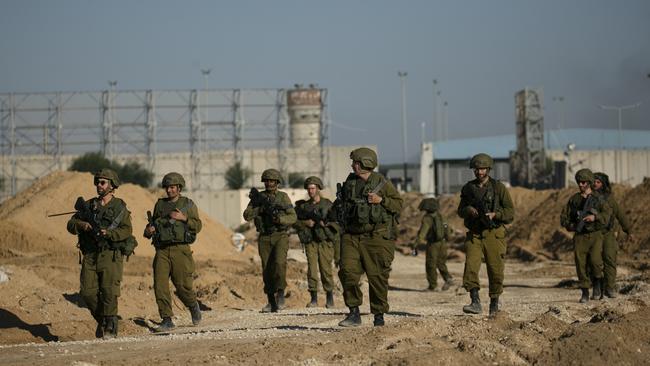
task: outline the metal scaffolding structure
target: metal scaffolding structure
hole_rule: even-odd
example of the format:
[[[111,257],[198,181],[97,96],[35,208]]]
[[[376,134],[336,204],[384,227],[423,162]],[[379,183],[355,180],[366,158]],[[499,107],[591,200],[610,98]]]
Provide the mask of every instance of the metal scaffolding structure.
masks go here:
[[[107,159],[136,160],[152,171],[159,169],[161,154],[189,154],[187,171],[190,175],[191,189],[218,189],[223,187],[213,187],[214,177],[221,175],[236,162],[245,165],[245,152],[249,150],[268,150],[266,165],[278,168],[286,176],[290,173],[320,174],[323,178],[327,173],[327,150],[329,136],[326,89],[319,89],[321,97],[320,134],[313,147],[291,153],[291,147],[297,137],[291,135],[291,121],[288,114],[287,89],[117,90],[112,84],[110,89],[98,91],[28,93],[0,93],[0,146],[1,160],[0,171],[4,184],[1,196],[13,195],[30,182],[55,170],[65,169],[69,164],[70,159],[88,152],[101,152]]]

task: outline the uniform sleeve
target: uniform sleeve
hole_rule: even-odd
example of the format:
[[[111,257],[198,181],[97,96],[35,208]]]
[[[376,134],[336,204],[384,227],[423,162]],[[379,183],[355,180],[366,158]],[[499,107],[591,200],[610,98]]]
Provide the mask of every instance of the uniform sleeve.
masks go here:
[[[283,194],[281,200],[282,205],[292,206],[284,210],[278,216],[279,224],[289,226],[294,224],[297,220],[297,215],[289,198],[286,194]]]
[[[470,201],[471,203],[471,198],[467,191],[468,191],[468,186],[467,184],[462,187],[459,205],[457,211],[458,216],[464,219],[469,217],[470,216],[469,211],[471,206]]]
[[[608,202],[604,200],[600,200],[599,207],[597,213],[596,215],[595,213],[596,221],[597,222],[603,226],[609,225],[608,224],[612,215],[612,208]]]
[[[399,194],[390,181],[387,181],[385,185],[382,189],[383,192],[381,204],[389,213],[394,214],[400,214],[403,204],[403,199]]]
[[[187,227],[190,232],[195,234],[200,232],[202,228],[202,222],[199,216],[198,208],[196,204],[192,204],[187,213]]]
[[[570,216],[571,216],[571,199],[569,199],[569,200],[562,210],[560,217],[560,225],[569,231],[575,231],[575,225],[572,220]]]
[[[245,220],[249,222],[259,215],[260,207],[253,207],[252,202],[250,200],[246,208],[243,213],[243,217]]]
[[[417,234],[416,241],[416,245],[423,244],[421,243],[426,243],[426,237],[427,235],[434,223],[434,218],[430,215],[426,215],[422,218],[421,225]]]
[[[74,214],[67,223],[67,231],[72,234],[74,235],[78,235],[79,233],[79,224],[84,221],[82,221],[78,216],[78,214]]]
[[[130,213],[125,205],[123,209],[124,211],[124,217],[120,221],[119,225],[115,229],[111,229],[107,230],[106,236],[109,240],[114,241],[121,241],[125,240],[132,235],[132,226]]]
[[[612,198],[608,201],[610,201],[610,205],[612,209],[612,213],[621,226],[622,230],[627,234],[629,234],[631,229],[631,225],[627,217],[622,211],[620,207],[616,201]]]
[[[501,207],[495,211],[495,219],[502,222],[507,224],[511,223],[514,219],[514,206],[510,195],[506,187],[502,183],[498,183],[497,186]]]

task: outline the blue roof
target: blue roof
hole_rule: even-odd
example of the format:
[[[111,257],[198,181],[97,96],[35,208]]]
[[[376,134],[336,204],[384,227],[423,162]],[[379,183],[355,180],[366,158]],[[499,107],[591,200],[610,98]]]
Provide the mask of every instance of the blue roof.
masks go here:
[[[516,138],[514,134],[490,136],[434,142],[434,159],[467,159],[479,152],[487,153],[494,158],[509,158],[509,152],[516,149]],[[575,150],[614,150],[619,148],[619,135],[617,129],[570,129],[545,131],[544,142],[546,150],[564,150],[569,143],[575,144]],[[624,149],[650,149],[650,130],[621,130],[622,145]]]

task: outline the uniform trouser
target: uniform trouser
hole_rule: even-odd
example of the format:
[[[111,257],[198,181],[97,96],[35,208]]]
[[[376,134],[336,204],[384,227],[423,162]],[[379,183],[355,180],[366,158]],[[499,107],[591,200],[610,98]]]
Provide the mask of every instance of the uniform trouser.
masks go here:
[[[275,232],[268,235],[260,235],[258,242],[258,249],[261,260],[264,285],[264,292],[267,294],[273,294],[280,290],[286,289],[286,270],[288,246],[288,234],[285,232]]]
[[[156,301],[161,318],[173,316],[172,303],[172,297],[169,287],[169,280],[170,278],[175,287],[177,295],[185,306],[189,308],[196,303],[196,295],[193,289],[193,274],[195,270],[195,265],[189,244],[181,244],[179,245],[171,245],[166,247],[156,248],[156,253],[153,261],[154,283],[154,289]]]
[[[116,316],[118,313],[118,298],[120,295],[120,285],[122,280],[123,270],[123,256],[119,250],[105,250],[98,252],[84,253],[80,276],[80,296],[82,297],[94,318],[98,320],[105,316]]]
[[[466,249],[466,259],[463,278],[463,287],[468,291],[476,288],[480,288],[479,277],[479,272],[482,260],[484,257],[486,265],[489,283],[489,294],[490,298],[498,298],[503,291],[504,272],[506,248],[505,237],[505,228],[502,226],[497,228],[484,230],[479,234],[468,232],[465,243]]]
[[[317,292],[319,274],[324,291],[332,291],[334,286],[332,272],[332,262],[334,254],[334,247],[332,242],[325,241],[323,242],[312,242],[305,244],[305,249],[308,265],[307,277],[308,283],[308,288],[310,292]]]
[[[437,275],[436,268],[440,273],[444,281],[446,281],[451,278],[446,265],[448,244],[444,241],[438,241],[440,242],[428,243],[426,249],[426,258],[425,265],[428,283],[430,288],[435,288],[437,284]]]
[[[587,289],[591,287],[591,283],[590,276],[594,278],[599,279],[603,277],[603,263],[602,259],[603,237],[602,231],[587,233],[576,233],[573,238],[574,248],[574,255],[577,275],[580,288]]]
[[[365,272],[368,280],[370,309],[373,314],[389,312],[389,306],[387,297],[388,291],[388,281],[394,254],[395,246],[393,241],[386,239],[380,234],[346,234],[342,236],[341,261],[339,275],[343,288],[343,294],[346,307],[357,307],[361,305],[363,297],[360,286],[361,275]]]
[[[616,284],[617,264],[617,260],[618,244],[613,231],[608,231],[604,234],[603,241],[603,247],[602,256],[604,268],[604,286],[608,289],[615,289]]]

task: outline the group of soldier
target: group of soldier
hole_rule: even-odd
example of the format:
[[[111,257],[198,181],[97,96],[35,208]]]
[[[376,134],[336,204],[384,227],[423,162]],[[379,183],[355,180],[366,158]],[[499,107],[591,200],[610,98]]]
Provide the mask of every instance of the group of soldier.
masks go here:
[[[371,149],[363,147],[350,152],[352,173],[338,185],[335,202],[321,196],[323,183],[317,176],[308,177],[303,184],[309,199],[296,201],[295,208],[286,192],[278,190],[283,180],[280,172],[274,169],[266,169],[261,177],[265,190],[251,189],[250,200],[243,214],[244,220],[253,222],[259,234],[258,247],[267,302],[261,312],[277,312],[285,307],[286,275],[290,228],[295,228],[308,260],[307,280],[310,300],[306,307],[317,307],[319,278],[326,295],[325,307],[334,308],[334,283],[332,261],[337,266],[344,301],[350,313],[338,324],[343,327],[359,326],[361,322],[360,307],[364,301],[359,281],[364,273],[367,277],[370,308],[376,327],[385,325],[384,315],[389,311],[388,282],[395,250],[398,220],[404,201],[391,182],[374,170],[378,164],[377,154]],[[118,336],[117,304],[122,276],[123,258],[131,254],[135,245],[129,212],[123,200],[113,196],[120,183],[115,172],[104,168],[93,176],[98,196],[84,203],[91,215],[79,210],[68,222],[68,232],[78,235],[81,254],[81,295],[97,323],[96,336],[108,338]],[[462,285],[470,294],[470,303],[462,308],[464,313],[481,314],[479,271],[482,262],[486,263],[490,303],[488,315],[493,316],[499,312],[499,298],[503,291],[506,244],[506,226],[514,220],[513,202],[505,185],[489,176],[494,161],[488,154],[474,155],[469,164],[476,177],[462,187],[457,213],[463,220],[467,231],[465,241],[466,256]],[[157,201],[143,235],[151,239],[156,251],[153,263],[155,298],[162,321],[155,331],[167,331],[174,328],[169,278],[174,285],[178,296],[189,311],[194,325],[201,321],[201,313],[193,286],[194,261],[190,247],[202,227],[197,208],[192,200],[181,195],[185,182],[179,173],[168,173],[161,182],[167,196]],[[612,197],[607,175],[583,169],[577,172],[576,178],[580,191],[571,197],[562,213],[561,225],[574,232],[575,262],[582,295],[580,302],[589,301],[589,288],[593,284],[593,299],[615,296],[616,261],[617,245],[612,227],[615,218],[619,221],[624,231],[629,234],[629,223]],[[442,290],[448,290],[453,284],[453,279],[446,267],[448,228],[441,215],[436,198],[425,198],[418,207],[425,213],[414,246],[426,245],[426,275],[430,291],[437,291],[437,269],[443,278]]]

